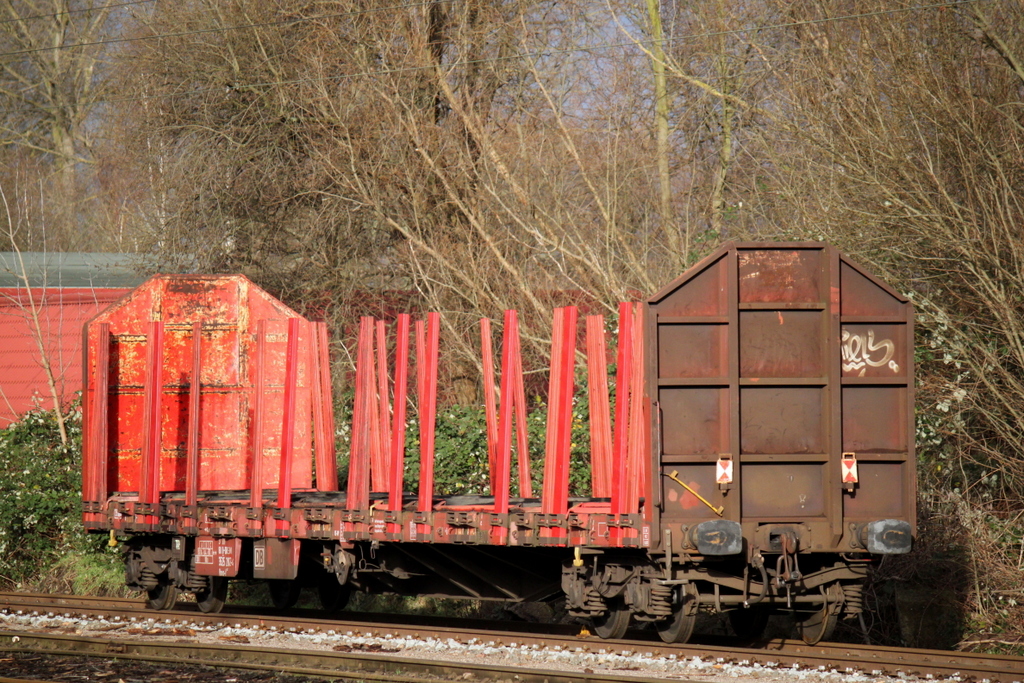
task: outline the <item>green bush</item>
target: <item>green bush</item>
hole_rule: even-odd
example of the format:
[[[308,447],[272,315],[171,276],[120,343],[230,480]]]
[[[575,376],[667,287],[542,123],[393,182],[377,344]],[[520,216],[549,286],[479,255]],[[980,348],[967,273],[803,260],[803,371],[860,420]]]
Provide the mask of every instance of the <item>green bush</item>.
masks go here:
[[[457,406],[443,408],[438,415],[435,434],[435,493],[441,496],[490,494],[486,425],[486,412],[483,406]],[[578,396],[573,408],[569,487],[571,496],[590,496],[590,442],[586,399]],[[526,416],[533,496],[539,498],[543,475],[547,413],[546,406],[538,400]],[[419,425],[414,416],[407,426],[405,487],[407,491],[418,491],[419,482]],[[513,449],[510,478],[510,488],[513,497],[518,496],[518,456],[513,432]]]
[[[109,592],[111,582],[122,583],[119,552],[106,548],[106,538],[85,534],[81,521],[81,412],[79,406],[73,406],[64,422],[69,442],[62,443],[55,412],[49,411],[32,411],[0,433],[0,586],[89,592]]]
[[[435,430],[435,494],[441,496],[490,494],[486,428],[486,412],[483,405],[453,405],[439,409]],[[590,496],[591,484],[589,410],[585,377],[578,376],[573,406],[569,486],[570,496]],[[534,497],[540,497],[543,478],[547,415],[547,406],[540,397],[533,397],[527,413],[528,444]],[[338,411],[337,451],[339,458],[339,486],[346,487],[351,446],[350,423],[354,397],[351,391],[342,396]],[[410,492],[418,492],[420,473],[420,441],[418,417],[413,409],[408,416],[406,426],[406,451],[404,489]],[[510,486],[513,498],[518,495],[518,455],[513,441]],[[610,400],[614,411],[614,386]]]

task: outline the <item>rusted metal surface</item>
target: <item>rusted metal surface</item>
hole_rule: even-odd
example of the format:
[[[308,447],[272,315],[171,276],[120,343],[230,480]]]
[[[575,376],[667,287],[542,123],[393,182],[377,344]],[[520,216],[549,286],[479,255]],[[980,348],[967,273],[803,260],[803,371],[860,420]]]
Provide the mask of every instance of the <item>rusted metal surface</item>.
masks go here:
[[[756,529],[770,523],[798,523],[808,530],[802,547],[825,551],[852,551],[861,547],[850,525],[880,519],[899,519],[914,524],[913,365],[913,311],[907,300],[827,244],[733,244],[719,250],[647,301],[651,315],[647,327],[657,351],[647,388],[658,409],[652,425],[659,447],[652,457],[661,474],[662,514],[657,528],[716,518],[712,510],[669,476],[672,471],[691,488],[725,510],[724,517],[743,524],[744,536],[757,542]],[[734,480],[722,485],[715,477],[717,463],[732,463]],[[845,487],[841,461],[847,460]]]
[[[86,502],[103,502],[103,493],[138,493],[143,503],[155,503],[161,492],[194,490],[249,490],[254,458],[262,464],[258,488],[277,488],[281,472],[281,449],[290,442],[294,453],[288,489],[308,489],[312,484],[311,376],[320,370],[311,356],[297,352],[309,344],[310,323],[240,276],[166,276],[154,278],[91,321],[86,330],[90,353],[86,371],[84,456],[86,471],[105,470],[105,481],[91,483]],[[294,406],[288,395],[286,377],[290,318],[297,337],[294,358]],[[193,485],[189,485],[189,442],[197,456]],[[263,372],[263,391],[257,384],[257,372]],[[257,339],[256,326],[265,328],[263,339]],[[109,329],[109,342],[104,343],[102,329]],[[265,349],[263,358],[257,358],[257,348]],[[262,434],[257,447],[251,437]],[[294,420],[285,414],[294,409]]]

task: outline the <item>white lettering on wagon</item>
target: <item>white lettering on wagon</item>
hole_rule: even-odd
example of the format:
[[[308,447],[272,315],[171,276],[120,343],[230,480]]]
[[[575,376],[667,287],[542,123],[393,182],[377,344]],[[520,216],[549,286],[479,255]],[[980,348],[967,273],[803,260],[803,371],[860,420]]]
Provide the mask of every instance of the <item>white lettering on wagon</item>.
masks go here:
[[[895,351],[895,343],[890,339],[884,339],[876,342],[874,329],[869,329],[866,334],[854,334],[844,328],[842,332],[842,371],[847,372],[858,372],[858,376],[864,376],[868,367],[881,367],[886,366],[895,373],[899,373],[900,367],[893,358]]]
[[[198,573],[202,575],[211,575],[213,571],[219,576],[232,576],[236,573],[237,561],[238,540],[230,541],[223,541],[201,538],[196,540],[194,556],[194,564]]]
[[[215,565],[216,546],[212,540],[201,539],[196,541],[195,554],[195,563],[197,566],[202,565]]]

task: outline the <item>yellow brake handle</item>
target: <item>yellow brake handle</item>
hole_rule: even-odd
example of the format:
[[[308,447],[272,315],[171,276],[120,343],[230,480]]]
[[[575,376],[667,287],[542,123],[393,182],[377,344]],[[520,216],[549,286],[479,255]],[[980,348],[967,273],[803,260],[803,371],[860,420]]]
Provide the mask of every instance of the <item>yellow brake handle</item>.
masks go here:
[[[717,516],[722,517],[724,512],[724,506],[720,507],[716,507],[678,477],[678,471],[675,470],[666,475],[671,479],[683,487],[687,491],[693,495],[701,502],[713,511]]]

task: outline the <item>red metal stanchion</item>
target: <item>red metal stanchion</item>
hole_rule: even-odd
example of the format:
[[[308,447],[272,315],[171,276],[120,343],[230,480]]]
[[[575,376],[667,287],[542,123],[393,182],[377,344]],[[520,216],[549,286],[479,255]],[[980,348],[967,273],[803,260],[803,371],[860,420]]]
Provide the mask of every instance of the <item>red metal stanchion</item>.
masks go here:
[[[315,438],[316,489],[320,491],[337,491],[337,470],[334,435],[335,428],[330,373],[330,365],[329,342],[326,323],[312,323],[310,371],[313,382],[313,411]]]
[[[425,513],[431,511],[433,504],[436,407],[440,317],[437,312],[428,313],[426,334],[423,343],[423,353],[418,356],[418,369],[421,369],[419,405],[420,421],[421,465],[418,510]]]
[[[157,321],[149,323],[145,382],[144,389],[144,428],[142,452],[140,494],[140,502],[146,504],[155,504],[159,502],[160,465],[162,430],[162,362],[164,327],[162,322]]]
[[[489,472],[489,484],[492,495],[497,495],[497,472],[496,468],[498,445],[497,403],[495,395],[494,376],[493,345],[490,320],[486,318],[480,318],[484,398],[485,402],[485,415]],[[502,393],[502,404],[506,399],[506,395]]]
[[[618,343],[617,358],[615,419],[613,437],[611,495],[611,514],[616,515],[624,514],[626,509],[627,465],[630,379],[632,372],[633,351],[632,351],[634,327],[632,317],[632,304],[623,301],[619,307]],[[611,526],[610,534],[613,545],[621,545],[622,527]]]
[[[388,483],[388,466],[390,441],[389,432],[390,415],[386,328],[384,321],[379,320],[375,322],[376,342],[376,367],[371,369],[374,379],[370,386],[376,385],[376,408],[370,415],[371,451],[371,490],[375,492],[386,492]]]
[[[592,474],[592,495],[597,498],[609,498],[611,494],[612,464],[612,447],[604,325],[604,316],[587,316],[586,322],[587,338],[588,385]]]
[[[188,429],[186,456],[187,460],[186,473],[186,493],[185,502],[186,506],[193,507],[197,505],[199,471],[200,441],[201,381],[202,361],[202,322],[197,320],[193,324],[192,331],[193,343],[192,366],[189,393]]]
[[[639,511],[639,500],[643,475],[643,449],[645,425],[643,418],[643,350],[642,315],[638,304],[633,315],[632,349],[631,370],[629,377],[630,390],[629,395],[629,410],[627,448],[627,475],[624,500],[624,513],[635,514]]]
[[[284,391],[284,403],[280,459],[278,498],[277,507],[282,510],[290,509],[292,494],[291,486],[295,433],[294,427],[297,408],[300,318],[288,318],[288,335],[286,351],[286,365]],[[286,520],[280,520],[279,530],[289,531],[290,521]]]
[[[519,469],[519,495],[523,498],[533,498],[530,457],[528,445],[528,427],[526,417],[526,405],[523,375],[521,349],[517,312],[513,310],[509,319],[506,333],[510,339],[512,367],[511,365],[512,395],[516,426],[517,453]]]
[[[560,379],[560,410],[557,470],[558,481],[557,488],[558,500],[557,505],[559,514],[566,514],[568,510],[568,497],[571,449],[575,362],[578,316],[576,307],[567,307],[565,315],[564,336],[562,354],[562,371]]]
[[[83,478],[83,499],[88,502],[98,502],[105,507],[108,496],[107,483],[107,472],[109,464],[109,398],[110,376],[110,349],[111,339],[109,323],[98,324],[95,356],[92,360],[95,365],[92,384],[92,396],[90,420],[92,432],[89,444],[90,455],[84,459],[88,469],[88,475]],[[91,514],[87,521],[102,521],[103,513]]]
[[[552,329],[552,344],[550,358],[549,383],[545,446],[545,457],[542,486],[542,514],[554,514],[557,508],[555,487],[557,486],[557,453],[559,404],[561,397],[559,389],[560,382],[564,319],[564,309],[558,308],[554,310]]]
[[[263,507],[263,468],[265,444],[266,398],[266,365],[268,361],[266,348],[267,320],[259,320],[257,324],[257,336],[255,350],[255,372],[253,392],[254,418],[250,480],[250,508],[257,509]]]
[[[542,504],[544,514],[567,514],[569,466],[571,444],[572,406],[577,313],[575,306],[556,309],[555,316],[552,350],[551,372],[549,383],[549,402]]]
[[[403,482],[404,476],[406,403],[407,395],[410,327],[410,315],[400,314],[397,323],[396,358],[393,421],[391,429],[390,460],[389,510],[401,511],[403,502]]]
[[[513,358],[514,346],[510,333],[515,312],[508,309],[505,313],[501,370],[501,402],[498,416],[497,443],[494,472],[496,476],[492,490],[494,497],[494,512],[501,515],[508,514],[513,421],[515,403],[513,388]],[[518,429],[524,429],[521,424]]]
[[[369,317],[362,317],[360,323],[360,329],[357,347],[356,381],[351,433],[351,445],[346,507],[350,510],[365,510],[369,505],[370,414],[376,409],[373,399],[373,386],[371,369],[373,362],[373,336],[374,320]]]
[[[641,497],[651,502],[650,489],[651,475],[649,413],[649,401],[645,391],[644,380],[645,362],[644,325],[644,311],[642,303],[637,303],[634,316],[634,351],[633,385],[631,393],[635,398],[637,408],[633,430],[634,434],[635,469],[638,475],[635,479],[634,511],[639,513]],[[645,518],[650,520],[652,515],[651,507],[648,503],[643,509]]]

